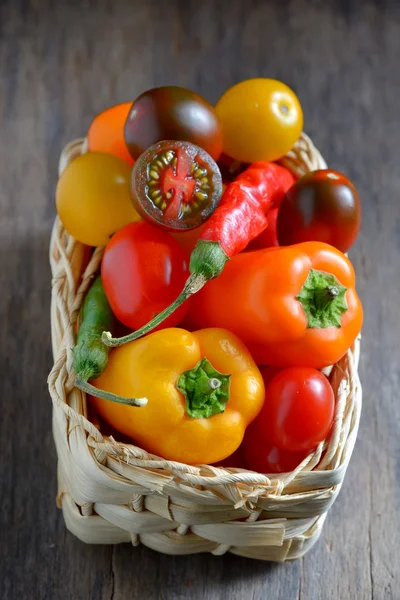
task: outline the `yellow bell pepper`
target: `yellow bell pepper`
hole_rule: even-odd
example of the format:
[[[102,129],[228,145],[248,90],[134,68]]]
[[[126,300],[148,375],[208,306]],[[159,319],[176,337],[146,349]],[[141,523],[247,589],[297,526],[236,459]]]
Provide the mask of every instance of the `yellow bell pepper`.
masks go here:
[[[263,380],[259,370],[247,349],[237,336],[224,329],[214,328],[203,329],[192,333],[180,328],[170,328],[155,332],[145,337],[111,350],[107,369],[93,384],[99,388],[124,397],[147,397],[148,404],[140,408],[118,404],[97,398],[91,400],[98,413],[117,430],[133,439],[135,443],[150,452],[170,460],[194,464],[218,462],[233,453],[240,446],[247,425],[255,418],[262,408],[265,393]]]

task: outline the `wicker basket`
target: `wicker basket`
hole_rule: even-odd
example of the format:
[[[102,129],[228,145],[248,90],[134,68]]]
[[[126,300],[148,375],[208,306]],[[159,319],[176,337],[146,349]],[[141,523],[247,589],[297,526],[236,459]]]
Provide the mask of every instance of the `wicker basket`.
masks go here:
[[[76,323],[82,301],[101,260],[102,250],[98,248],[93,252],[71,238],[57,219],[52,234],[50,256],[53,277],[51,313],[52,341],[55,364],[49,376],[49,388],[53,403],[53,430],[58,456],[58,504],[62,509],[67,528],[81,540],[88,543],[107,544],[130,542],[134,545],[142,544],[160,552],[171,554],[187,554],[205,552],[221,555],[226,552],[257,559],[280,561],[298,558],[310,549],[319,537],[327,512],[339,493],[356,439],[361,407],[361,390],[358,374],[359,340],[331,370],[330,377],[337,399],[336,417],[331,435],[291,473],[268,476],[244,470],[203,465],[197,467],[165,460],[134,446],[104,435],[88,420],[85,394],[74,386],[74,376],[71,364],[71,349],[75,344]],[[326,166],[321,156],[305,134],[282,163],[298,174]],[[64,149],[60,161],[60,173],[75,156],[85,151],[85,141],[81,139],[73,142]]]

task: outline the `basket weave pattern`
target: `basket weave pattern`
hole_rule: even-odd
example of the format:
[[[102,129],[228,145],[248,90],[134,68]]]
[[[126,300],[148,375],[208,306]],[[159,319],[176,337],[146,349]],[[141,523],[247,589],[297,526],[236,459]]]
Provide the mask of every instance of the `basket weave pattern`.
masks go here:
[[[96,426],[88,420],[85,394],[75,387],[71,350],[75,344],[77,322],[82,301],[100,264],[103,249],[95,249],[88,262],[89,250],[69,236],[57,218],[52,233],[50,255],[52,274],[51,328],[54,366],[49,376],[49,388],[53,403],[53,431],[58,457],[58,503],[62,510],[67,528],[83,542],[107,544],[130,542],[135,546],[141,543],[157,551],[172,554],[187,554],[205,552],[221,555],[228,551],[238,555],[265,560],[282,561],[301,557],[318,540],[327,512],[340,490],[356,439],[361,407],[361,388],[358,375],[359,340],[331,370],[330,378],[337,400],[335,422],[330,436],[291,473],[268,476],[240,469],[190,465],[164,460],[130,444],[122,443],[102,434]],[[325,161],[304,133],[294,149],[280,162],[298,174],[319,168],[326,168]],[[72,141],[64,150],[60,159],[60,174],[72,159],[86,150],[85,139]]]

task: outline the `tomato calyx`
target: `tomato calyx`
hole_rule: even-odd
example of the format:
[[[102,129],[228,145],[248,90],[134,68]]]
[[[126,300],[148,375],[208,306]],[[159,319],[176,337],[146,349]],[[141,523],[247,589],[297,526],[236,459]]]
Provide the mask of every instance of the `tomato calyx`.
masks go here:
[[[302,305],[306,314],[308,323],[308,328],[327,328],[333,326],[339,328],[341,327],[341,317],[348,309],[347,303],[345,297],[347,288],[341,284],[333,274],[313,269],[310,269],[308,276],[300,292],[296,298]]]

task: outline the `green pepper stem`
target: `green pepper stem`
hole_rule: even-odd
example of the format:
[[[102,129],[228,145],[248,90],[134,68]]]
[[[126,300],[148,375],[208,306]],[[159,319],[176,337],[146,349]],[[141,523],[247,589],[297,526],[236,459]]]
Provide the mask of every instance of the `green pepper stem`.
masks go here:
[[[145,406],[148,402],[147,398],[127,398],[116,395],[112,393],[101,390],[90,384],[82,379],[77,378],[75,383],[78,388],[87,393],[93,396],[106,400],[125,405],[139,407]]]
[[[177,385],[178,390],[185,396],[186,404],[186,412],[190,418],[208,418],[224,411],[229,398],[230,382],[231,374],[224,374],[216,370],[208,360],[207,358],[202,358],[194,368],[188,370],[181,374],[178,380]]]
[[[346,294],[347,288],[341,284],[337,278],[332,273],[316,270],[311,268],[304,284],[296,298],[302,304],[307,320],[307,324],[308,328],[314,328],[341,327],[341,320],[342,316],[348,309],[346,298]]]
[[[212,390],[214,390],[218,389],[222,385],[220,380],[218,378],[215,377],[210,379],[209,378],[208,385]]]
[[[103,332],[101,339],[104,344],[109,347],[116,347],[135,340],[150,332],[165,320],[191,296],[201,289],[206,284],[207,280],[204,276],[195,274],[189,277],[185,285],[183,290],[173,303],[157,315],[148,323],[134,332],[120,338],[113,338],[110,332]]]
[[[324,288],[315,290],[314,296],[314,300],[316,305],[319,310],[324,310],[339,294],[339,290],[337,286],[329,285]]]

